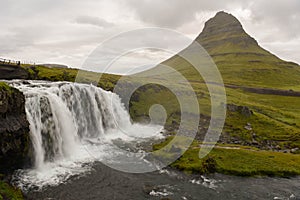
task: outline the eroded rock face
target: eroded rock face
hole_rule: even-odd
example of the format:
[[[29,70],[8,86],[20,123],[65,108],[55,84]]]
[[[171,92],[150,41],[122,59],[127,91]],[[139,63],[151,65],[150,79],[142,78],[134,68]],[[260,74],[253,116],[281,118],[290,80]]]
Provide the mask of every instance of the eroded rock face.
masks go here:
[[[8,172],[25,166],[30,164],[30,152],[31,146],[30,137],[29,124],[26,118],[25,107],[25,97],[21,92],[14,88],[9,89],[0,87],[0,173]]]

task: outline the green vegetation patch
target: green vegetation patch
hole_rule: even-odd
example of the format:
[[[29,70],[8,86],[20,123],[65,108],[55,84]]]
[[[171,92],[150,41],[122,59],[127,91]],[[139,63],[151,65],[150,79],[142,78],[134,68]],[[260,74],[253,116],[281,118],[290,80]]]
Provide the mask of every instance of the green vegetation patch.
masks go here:
[[[111,74],[104,74],[93,72],[82,70],[71,68],[52,68],[41,65],[32,66],[28,65],[22,65],[22,66],[29,74],[29,79],[34,80],[58,81],[78,82],[83,83],[92,83],[95,85],[97,85],[102,88],[108,90],[113,90],[113,88],[116,83],[120,78],[122,76]]]
[[[228,174],[243,176],[261,176],[265,175],[270,176],[281,176],[283,177],[295,175],[300,175],[300,155],[267,151],[258,151],[242,149],[232,149],[220,148],[216,147],[210,154],[216,161],[217,165],[217,172],[221,173]],[[197,154],[195,151],[193,155]]]
[[[216,146],[204,159],[199,159],[199,149],[200,143],[194,142],[188,150],[177,160],[170,166],[188,173],[195,173],[199,174],[215,172],[232,175],[245,176],[278,176],[283,177],[295,175],[300,175],[300,155],[296,154],[274,152],[270,151],[261,151],[251,147],[239,146],[223,146],[225,145]],[[173,137],[171,137],[159,144],[154,145],[154,150],[160,149],[166,146],[170,142]],[[159,155],[163,157],[163,154]]]
[[[10,92],[8,93],[12,93],[12,89],[14,89],[5,83],[4,82],[0,82],[0,90],[4,90]]]
[[[20,189],[15,188],[12,186],[6,183],[7,182],[0,181],[0,200],[23,200],[24,198]]]

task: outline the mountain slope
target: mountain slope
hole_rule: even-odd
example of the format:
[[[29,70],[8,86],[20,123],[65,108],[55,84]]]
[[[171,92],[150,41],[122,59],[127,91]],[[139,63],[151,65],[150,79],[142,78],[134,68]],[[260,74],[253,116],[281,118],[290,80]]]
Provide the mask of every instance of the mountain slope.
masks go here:
[[[225,83],[228,109],[225,125],[220,142],[247,145],[253,145],[260,148],[272,150],[276,148],[281,149],[291,149],[300,146],[300,100],[299,96],[300,86],[300,69],[299,65],[291,62],[287,62],[281,59],[259,46],[258,42],[247,34],[244,30],[240,22],[232,15],[224,12],[219,12],[214,17],[207,21],[203,30],[195,41],[201,44],[212,58],[219,70]],[[149,74],[156,74],[153,78],[159,81],[172,80],[172,84],[176,85],[184,91],[184,85],[176,80],[175,73],[168,73],[165,69],[166,65],[174,69],[186,78],[193,88],[198,98],[202,120],[210,116],[210,95],[202,78],[192,65],[178,55],[187,54],[192,55],[201,60],[203,55],[196,55],[193,43],[177,55],[170,58],[159,65],[147,71],[138,74],[138,75]],[[133,116],[144,116],[148,109],[153,103],[165,105],[169,105],[170,109],[167,108],[168,118],[167,124],[173,126],[180,123],[180,106],[168,95],[166,95],[166,90],[156,90],[145,89],[136,92],[140,94],[137,102],[132,99],[131,112]],[[207,124],[200,122],[198,134],[206,133]],[[243,113],[243,110],[250,111],[250,115]],[[246,124],[251,124],[250,129]]]
[[[245,86],[252,86],[270,88],[293,89],[300,89],[298,86],[300,83],[300,68],[298,64],[281,60],[281,59],[259,46],[257,41],[245,32],[240,22],[232,15],[222,11],[217,13],[214,17],[207,21],[203,30],[195,40],[197,42],[202,45],[215,62],[223,77],[225,84],[229,84]],[[187,77],[192,78],[196,73],[187,61],[178,56],[174,56],[162,63],[163,64],[174,68]],[[192,45],[183,50],[183,52],[192,53],[193,51],[193,45]],[[162,71],[161,66],[159,66],[151,70],[157,70]],[[190,67],[190,71],[186,69]]]

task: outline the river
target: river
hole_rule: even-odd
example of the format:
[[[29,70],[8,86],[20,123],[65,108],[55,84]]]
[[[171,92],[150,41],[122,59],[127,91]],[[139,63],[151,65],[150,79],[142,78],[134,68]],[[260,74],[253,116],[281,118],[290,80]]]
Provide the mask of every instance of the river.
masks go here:
[[[29,199],[35,199],[48,200],[52,199],[73,200],[81,200],[85,199],[98,200],[133,200],[154,199],[191,200],[207,199],[211,200],[215,199],[219,200],[244,199],[279,199],[277,200],[299,199],[300,195],[300,178],[271,178],[267,177],[263,178],[249,178],[229,176],[218,174],[204,176],[186,175],[177,171],[167,170],[163,170],[156,172],[141,174],[126,173],[114,170],[100,163],[95,163],[92,171],[84,175],[75,176],[56,186],[45,187],[40,191],[29,191],[27,195]]]

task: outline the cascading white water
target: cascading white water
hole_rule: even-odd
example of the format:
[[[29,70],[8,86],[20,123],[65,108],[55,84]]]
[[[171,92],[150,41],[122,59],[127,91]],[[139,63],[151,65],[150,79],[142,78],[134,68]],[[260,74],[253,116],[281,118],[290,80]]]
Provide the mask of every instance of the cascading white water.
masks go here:
[[[10,83],[23,92],[26,98],[26,110],[27,118],[30,124],[31,138],[34,150],[34,169],[22,175],[23,182],[37,186],[42,186],[46,184],[56,183],[60,183],[62,175],[67,174],[66,178],[71,175],[82,171],[82,164],[93,161],[95,159],[100,159],[101,156],[96,158],[91,152],[97,151],[97,155],[104,155],[109,157],[112,148],[109,144],[110,139],[136,140],[136,138],[163,137],[160,133],[162,127],[156,126],[144,126],[131,123],[129,114],[125,109],[118,95],[101,89],[92,85],[62,82],[53,83],[38,81],[31,81],[24,85],[21,81],[15,81]]]

